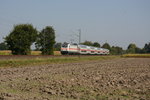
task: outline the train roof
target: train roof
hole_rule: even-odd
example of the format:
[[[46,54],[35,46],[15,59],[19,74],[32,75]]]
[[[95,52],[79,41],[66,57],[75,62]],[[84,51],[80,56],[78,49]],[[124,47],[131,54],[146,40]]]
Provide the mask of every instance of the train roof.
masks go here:
[[[107,50],[109,49],[103,48],[102,48],[91,46],[84,45],[75,43],[65,43],[68,44],[73,45],[77,45],[84,48],[90,48],[100,50]]]

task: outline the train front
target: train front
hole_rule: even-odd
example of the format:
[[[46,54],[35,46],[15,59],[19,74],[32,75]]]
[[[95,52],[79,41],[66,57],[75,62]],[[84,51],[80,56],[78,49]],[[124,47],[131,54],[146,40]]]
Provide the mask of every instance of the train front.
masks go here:
[[[64,55],[68,54],[69,43],[64,43],[63,45],[62,43],[61,50],[61,54]]]

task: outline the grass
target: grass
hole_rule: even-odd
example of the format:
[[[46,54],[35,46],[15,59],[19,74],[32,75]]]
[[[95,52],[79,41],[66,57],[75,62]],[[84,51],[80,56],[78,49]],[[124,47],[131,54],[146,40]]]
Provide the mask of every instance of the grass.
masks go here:
[[[14,59],[16,58],[12,59],[8,59],[0,60],[0,67],[16,67],[28,65],[32,65],[45,64],[60,63],[67,63],[76,62],[87,61],[96,60],[100,60],[109,59],[116,58],[116,56],[89,56],[85,57],[87,56],[83,57],[83,56],[80,58],[76,56],[74,58],[74,56],[72,57],[58,57],[42,58],[37,58],[39,57],[34,58],[26,59],[28,58]],[[12,55],[11,52],[12,51],[6,50],[2,51],[0,51],[0,55]],[[31,55],[41,55],[41,51],[31,51]],[[61,55],[60,51],[54,51],[54,55]]]
[[[36,57],[38,58],[26,59],[12,59],[0,60],[0,67],[17,67],[29,65],[33,65],[46,64],[66,63],[79,62],[87,61],[98,60],[103,60],[110,59],[119,58],[115,56],[84,56],[80,57],[80,58],[76,56],[71,56],[73,57],[56,57],[44,58],[40,58]]]
[[[150,54],[125,54],[121,56],[123,57],[127,57],[140,58],[150,58]]]

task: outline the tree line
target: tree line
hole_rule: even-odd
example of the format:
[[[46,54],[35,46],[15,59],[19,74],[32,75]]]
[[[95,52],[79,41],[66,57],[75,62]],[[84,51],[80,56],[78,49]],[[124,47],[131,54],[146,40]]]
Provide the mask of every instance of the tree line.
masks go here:
[[[10,33],[9,35],[4,38],[5,40],[4,42],[0,44],[0,46],[1,50],[2,50],[6,49],[11,50],[13,55],[30,55],[31,53],[31,46],[34,42],[36,47],[36,48],[41,51],[42,51],[43,56],[44,55],[53,55],[53,49],[55,42],[55,31],[52,26],[47,26],[43,29],[41,31],[37,31],[37,29],[32,26],[34,25],[30,24],[18,24],[20,25],[15,25],[13,29]]]
[[[82,42],[81,44],[95,47],[104,48],[109,49],[110,50],[110,54],[115,55],[130,54],[137,54],[135,53],[139,54],[146,53],[150,53],[150,42],[145,44],[146,45],[142,48],[137,47],[136,44],[131,43],[131,45],[130,43],[125,51],[122,47],[116,46],[110,46],[110,44],[108,43],[104,43],[103,45],[99,45],[101,44],[97,42],[85,41],[86,42]],[[54,48],[54,50],[59,51],[60,51],[61,47],[61,44],[63,43],[55,43]]]
[[[56,43],[55,38],[55,31],[52,26],[47,26],[43,29],[41,31],[37,31],[37,29],[30,24],[18,24],[20,25],[15,25],[13,29],[10,33],[9,35],[4,38],[5,40],[4,42],[0,43],[0,50],[11,50],[13,55],[30,55],[31,53],[31,46],[34,42],[35,44],[36,50],[41,51],[43,55],[52,55],[55,53],[52,51],[60,51],[62,43]],[[91,46],[105,48],[110,50],[110,54],[115,55],[119,55],[127,53],[131,54],[138,53],[150,53],[150,42],[145,44],[146,45],[142,48],[137,47],[136,44],[130,43],[126,50],[123,50],[123,48],[118,46],[110,46],[109,43],[104,43],[103,45],[99,45],[101,44],[97,42],[86,41],[80,44]]]

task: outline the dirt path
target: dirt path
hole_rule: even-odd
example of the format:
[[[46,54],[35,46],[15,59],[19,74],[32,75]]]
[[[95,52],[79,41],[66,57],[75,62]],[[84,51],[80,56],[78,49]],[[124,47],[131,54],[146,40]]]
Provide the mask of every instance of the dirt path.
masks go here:
[[[82,100],[150,100],[150,58],[121,58],[119,59],[108,60],[102,61],[97,61],[78,63],[63,64],[59,64],[36,66],[31,66],[20,68],[0,68],[0,100],[75,100],[73,99]]]

